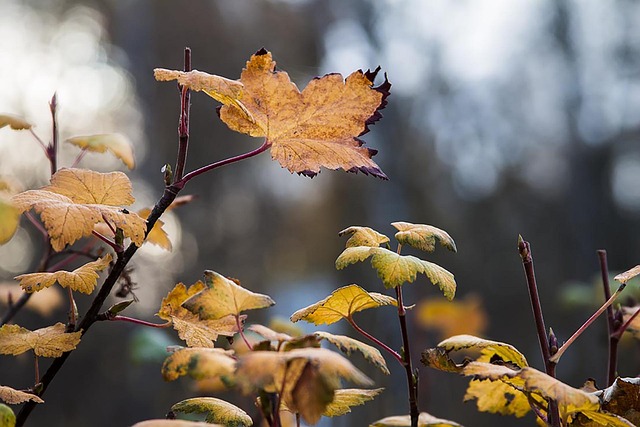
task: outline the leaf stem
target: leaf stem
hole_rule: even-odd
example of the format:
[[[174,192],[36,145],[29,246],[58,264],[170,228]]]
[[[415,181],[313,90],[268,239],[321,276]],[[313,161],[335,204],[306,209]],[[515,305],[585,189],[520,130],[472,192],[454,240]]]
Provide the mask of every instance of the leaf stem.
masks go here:
[[[94,236],[108,245],[118,254],[122,253],[124,249],[121,245],[116,244],[116,243],[100,233],[94,230],[93,229],[92,233]]]
[[[167,322],[162,324],[158,324],[149,322],[139,319],[126,316],[118,315],[111,315],[107,313],[102,313],[98,315],[96,320],[103,321],[103,320],[110,321],[121,321],[128,322],[154,328],[169,328],[172,324],[171,322]]]
[[[182,179],[185,170],[189,141],[189,128],[190,106],[190,91],[188,87],[179,85],[178,87],[181,93],[181,109],[178,127],[178,152],[175,170],[174,173],[174,184]],[[191,50],[187,46],[184,51],[184,63],[183,70],[188,73],[192,68],[191,61]]]
[[[82,148],[82,149],[78,155],[76,157],[74,161],[70,167],[72,168],[76,167],[86,154],[88,151],[86,147],[84,148]]]
[[[355,330],[386,351],[399,363],[404,366],[404,361],[401,355],[390,347],[363,329],[358,325],[355,322],[351,316],[345,318]]]
[[[46,146],[42,139],[37,135],[33,129],[34,128],[29,128],[29,130],[32,135],[33,136],[44,151],[45,155],[48,157],[47,147]]]
[[[26,218],[30,221],[43,237],[43,238],[46,242],[49,238],[49,235],[47,231],[42,225],[41,223],[37,221],[37,220],[30,211],[25,211],[24,213]]]
[[[48,158],[50,162],[51,170],[51,175],[54,175],[57,170],[57,151],[59,134],[58,130],[57,115],[57,93],[54,93],[49,104],[52,117],[52,138],[50,143],[47,147],[46,153]]]
[[[609,338],[608,345],[607,379],[606,387],[612,385],[615,380],[617,368],[617,352],[619,339],[614,336],[615,330],[615,320],[612,306],[608,306],[606,310],[607,314],[607,333]],[[597,251],[601,273],[604,294],[605,300],[609,300],[611,297],[607,256],[606,250],[602,249]]]
[[[38,355],[34,353],[34,362],[35,378],[35,382],[34,384],[36,385],[41,382],[40,381],[39,364],[39,362]]]
[[[237,328],[238,326],[238,331],[244,342],[247,346],[250,351],[252,351],[253,347],[249,341],[244,333],[243,327],[241,323],[240,318],[238,314],[235,315],[236,322]]]
[[[419,409],[417,403],[417,377],[414,373],[412,366],[411,354],[410,349],[410,344],[406,319],[406,310],[403,303],[402,286],[396,286],[396,296],[398,304],[398,315],[401,329],[403,345],[403,365],[406,372],[408,387],[408,393],[411,421],[411,427],[417,427],[418,425]],[[400,251],[400,244],[398,248],[398,254]]]
[[[73,331],[77,322],[78,312],[77,305],[76,305],[71,287],[67,287],[67,291],[70,304],[68,318],[69,316],[69,322],[67,326],[68,332]]]
[[[557,353],[550,358],[550,362],[557,363],[558,361],[571,344],[611,305],[626,286],[626,284],[621,284],[614,294],[582,325],[578,329],[558,350]]]

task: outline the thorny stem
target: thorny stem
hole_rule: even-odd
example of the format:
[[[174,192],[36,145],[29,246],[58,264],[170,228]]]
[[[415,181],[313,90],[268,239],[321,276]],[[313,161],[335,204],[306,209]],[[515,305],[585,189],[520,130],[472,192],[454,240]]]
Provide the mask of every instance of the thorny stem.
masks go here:
[[[108,238],[97,231],[93,229],[92,233],[94,236],[108,245],[118,254],[122,253],[124,249],[123,247],[117,244]]]
[[[550,348],[540,301],[538,291],[530,245],[529,242],[523,240],[522,236],[518,236],[518,250],[521,257],[526,279],[539,342],[540,347],[547,374],[555,378],[555,371],[556,363],[551,361]],[[548,418],[547,423],[554,427],[560,427],[560,420],[557,402],[551,399],[549,402]]]
[[[183,107],[181,111],[178,128],[178,135],[179,143],[177,160],[174,175],[174,183],[181,180],[183,176],[185,168],[187,156],[189,140],[189,127],[190,105],[190,90],[185,86],[178,86],[181,93],[181,104]],[[184,65],[183,70],[188,73],[192,68],[191,61],[191,50],[187,47],[184,52]]]
[[[619,340],[614,335],[615,329],[613,307],[609,305],[606,310],[607,312],[607,331],[609,339],[608,346],[607,379],[606,387],[612,385],[615,380],[617,368],[617,353]],[[611,299],[611,293],[609,279],[609,275],[606,250],[601,249],[597,251],[601,273],[605,301]]]
[[[247,346],[249,350],[253,350],[253,347],[246,337],[241,323],[239,315],[235,315],[236,322],[237,328],[238,326],[238,331],[244,342]]]
[[[139,319],[129,317],[120,315],[112,315],[108,313],[102,313],[98,315],[96,320],[103,321],[121,321],[128,322],[154,328],[165,328],[169,327],[173,324],[170,322],[159,324],[149,322]]]
[[[397,352],[381,341],[374,336],[370,334],[359,326],[355,322],[351,316],[345,318],[353,328],[358,332],[382,348],[390,354],[395,359],[402,365],[404,366],[404,361],[401,355]]]
[[[58,134],[57,113],[57,95],[55,92],[50,102],[50,109],[52,117],[52,139],[46,150],[50,163],[51,169],[51,175],[55,174],[57,170],[57,152],[59,133]]]
[[[550,358],[550,362],[557,363],[560,358],[568,348],[590,325],[611,305],[626,286],[626,284],[621,284],[614,294],[571,336],[558,350],[557,353]]]

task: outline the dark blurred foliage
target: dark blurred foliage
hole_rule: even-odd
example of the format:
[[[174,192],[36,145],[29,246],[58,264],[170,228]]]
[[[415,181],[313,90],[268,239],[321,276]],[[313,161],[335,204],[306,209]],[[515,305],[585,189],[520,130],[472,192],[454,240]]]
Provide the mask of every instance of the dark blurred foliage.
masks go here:
[[[449,231],[460,250],[455,255],[439,249],[426,257],[455,273],[460,295],[480,294],[489,317],[488,338],[515,344],[535,367],[542,367],[516,242],[519,233],[531,242],[547,323],[562,341],[590,315],[589,309],[562,306],[557,299],[563,284],[570,280],[589,282],[598,272],[596,249],[607,248],[612,270],[623,270],[638,263],[640,145],[640,37],[632,18],[640,16],[639,2],[628,0],[604,6],[588,3],[553,1],[499,4],[507,16],[524,6],[532,15],[520,22],[535,22],[508,40],[512,55],[476,52],[472,58],[501,59],[506,63],[490,64],[495,73],[464,74],[488,64],[452,63],[450,50],[458,48],[440,27],[474,40],[473,28],[460,27],[461,11],[481,12],[483,2],[465,2],[447,7],[425,7],[422,2],[328,1],[94,1],[81,3],[102,13],[112,44],[120,49],[119,61],[131,73],[142,110],[148,155],[137,170],[159,198],[162,190],[161,165],[175,162],[178,100],[176,85],[153,81],[153,67],[181,69],[184,46],[192,48],[194,68],[237,79],[247,58],[263,46],[272,52],[278,64],[302,88],[312,76],[335,70],[325,68],[357,55],[364,69],[382,65],[394,87],[382,120],[363,138],[381,153],[375,158],[390,179],[386,182],[361,175],[324,171],[313,180],[291,175],[266,155],[215,171],[190,183],[185,192],[199,195],[199,200],[177,212],[185,236],[181,250],[189,268],[174,279],[192,284],[208,268],[239,279],[250,289],[270,294],[279,304],[264,313],[251,314],[249,320],[267,322],[272,315],[284,316],[323,297],[337,287],[354,282],[374,291],[384,291],[372,270],[364,264],[336,272],[332,264],[345,244],[336,233],[350,225],[366,225],[392,236],[391,221],[427,223]],[[46,404],[35,411],[29,424],[55,426],[114,426],[162,416],[174,402],[195,395],[186,380],[163,384],[158,361],[134,364],[129,357],[135,327],[106,323],[91,330],[45,396]],[[261,142],[230,131],[216,118],[214,102],[203,94],[193,94],[189,169],[255,148]],[[462,404],[466,379],[421,368],[420,408],[468,426],[516,426],[516,420],[476,412],[473,403]],[[567,352],[559,366],[559,377],[578,388],[588,376],[603,384],[606,370],[605,319],[600,320]],[[362,425],[384,416],[408,412],[403,371],[389,359],[392,377],[383,377],[354,357],[355,362],[387,389],[380,398],[347,416],[320,425]],[[360,323],[397,348],[401,344],[392,309],[359,314]],[[19,358],[20,369],[2,372],[2,383],[20,387],[29,385],[30,358]],[[638,375],[638,346],[626,345],[620,355],[622,376]],[[405,287],[407,302],[438,294],[437,290],[423,278]],[[436,338],[412,325],[414,356],[437,343]],[[76,6],[74,1],[57,1],[55,14]],[[30,326],[38,324],[23,313],[17,320]],[[153,276],[139,280],[139,287],[153,286]],[[600,294],[594,293],[594,307],[600,303]],[[342,332],[355,336],[344,324]]]

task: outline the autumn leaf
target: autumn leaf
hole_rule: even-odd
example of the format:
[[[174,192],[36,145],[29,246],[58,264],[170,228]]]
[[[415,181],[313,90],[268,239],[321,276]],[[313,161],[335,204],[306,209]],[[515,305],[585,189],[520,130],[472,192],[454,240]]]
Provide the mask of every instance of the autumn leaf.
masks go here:
[[[518,367],[524,367],[528,366],[525,356],[510,344],[494,341],[484,339],[469,335],[457,335],[449,338],[439,343],[437,347],[446,350],[447,352],[463,350],[474,350],[482,352],[483,357],[479,360],[488,362],[491,359],[497,357],[503,362],[509,362],[514,364]]]
[[[31,295],[25,306],[26,309],[32,310],[42,316],[49,316],[56,309],[62,306],[64,301],[59,288],[53,287],[36,293]],[[0,303],[8,306],[10,302],[15,302],[25,293],[17,283],[13,282],[4,282],[0,284]]]
[[[67,139],[66,142],[79,147],[85,150],[102,153],[109,151],[122,161],[129,169],[135,168],[135,161],[131,143],[123,135],[117,134],[99,134],[97,135],[79,136]]]
[[[621,378],[619,376],[611,386],[594,394],[602,401],[602,409],[613,414],[623,417],[636,425],[640,425],[640,411],[637,409],[640,408],[640,378]]]
[[[395,222],[390,225],[395,227],[398,231],[395,235],[396,240],[401,244],[406,244],[416,248],[427,252],[431,252],[435,250],[436,241],[439,241],[442,246],[454,252],[457,251],[455,243],[448,233],[440,229],[433,226],[421,224],[414,224],[406,222]]]
[[[418,427],[463,427],[459,424],[452,421],[437,418],[425,412],[419,413],[418,423]],[[403,415],[401,416],[392,416],[381,419],[372,423],[369,427],[411,427],[411,419],[410,415]]]
[[[389,374],[385,359],[384,359],[379,350],[369,345],[350,337],[341,335],[336,335],[322,331],[318,331],[313,334],[320,339],[324,339],[336,346],[345,354],[350,355],[352,351],[358,351],[364,356],[366,360],[370,362],[384,373]]]
[[[332,417],[341,416],[351,412],[352,407],[362,405],[372,400],[384,390],[384,388],[378,388],[376,389],[341,389],[335,390],[332,402],[328,404],[323,413],[323,416]]]
[[[602,412],[592,411],[584,411],[579,413],[569,425],[572,427],[635,427],[637,425],[624,418],[617,415]]]
[[[156,222],[151,230],[148,234],[145,242],[158,246],[166,250],[171,251],[172,249],[172,244],[166,232],[162,227],[164,226],[164,222],[158,218]],[[137,212],[138,216],[145,220],[148,218],[152,210],[148,208],[143,208]]]
[[[253,324],[246,328],[246,329],[255,333],[261,336],[267,340],[272,341],[283,342],[290,341],[294,338],[287,334],[283,333],[279,333],[263,325],[257,324]]]
[[[37,395],[17,390],[7,386],[0,386],[0,400],[1,400],[9,404],[18,404],[23,403],[28,401],[32,401],[36,403],[44,403],[44,401]]]
[[[235,360],[229,351],[215,348],[181,348],[171,354],[164,362],[161,370],[163,378],[167,381],[171,381],[175,380],[181,376],[187,375],[196,380],[208,378],[221,377],[232,378],[235,368]]]
[[[463,300],[447,301],[437,298],[429,298],[421,301],[417,304],[416,311],[416,320],[419,325],[428,330],[436,330],[442,339],[452,336],[461,334],[478,335],[482,334],[486,328],[488,323],[487,315],[482,306],[480,298],[475,295],[467,295]]]
[[[0,245],[10,241],[18,228],[19,222],[20,212],[9,199],[2,194],[0,194]]]
[[[244,311],[255,309],[265,308],[276,304],[269,296],[252,292],[244,288],[232,280],[225,277],[216,272],[208,270],[204,272],[206,288],[183,302],[182,306],[193,313],[197,314],[202,319],[209,319],[214,320],[222,318],[229,315],[238,315]]]
[[[37,356],[48,357],[59,357],[64,353],[75,349],[81,338],[82,331],[69,333],[65,333],[65,325],[61,323],[56,323],[55,325],[31,331],[17,325],[12,325],[6,324],[0,327],[0,354],[18,355],[32,349]]]
[[[521,418],[531,411],[529,400],[526,394],[516,389],[508,383],[503,381],[481,380],[473,379],[470,382],[463,399],[466,402],[472,400],[476,400],[476,404],[479,411],[483,412],[496,413],[503,415],[512,415]]]
[[[390,238],[368,227],[356,226],[351,226],[339,232],[339,236],[342,236],[346,234],[351,234],[351,236],[346,243],[346,248],[360,246],[377,247],[388,242]]]
[[[11,200],[21,212],[33,209],[40,215],[51,239],[52,247],[57,251],[62,250],[66,244],[71,244],[83,237],[91,234],[96,224],[107,220],[115,228],[122,229],[125,236],[130,238],[138,246],[142,245],[146,230],[146,222],[136,214],[119,207],[133,203],[134,199],[131,193],[131,184],[128,178],[121,172],[102,173],[79,169],[61,169],[52,176],[50,185],[38,190],[30,190],[14,195]]]
[[[377,270],[378,275],[382,280],[385,287],[391,288],[415,281],[418,273],[424,273],[431,282],[439,287],[447,299],[452,300],[455,294],[456,286],[453,274],[438,265],[410,255],[400,255],[383,247],[367,247],[360,246],[346,248],[336,260],[336,269],[342,269],[351,264],[363,261],[370,257],[372,266]]]
[[[182,303],[192,296],[205,289],[206,287],[203,282],[199,281],[188,288],[183,283],[178,283],[161,302],[161,307],[157,315],[164,320],[171,321],[181,339],[185,340],[189,347],[202,347],[213,348],[213,342],[217,339],[219,335],[232,336],[238,331],[236,319],[232,316],[228,316],[215,320],[204,320],[199,318],[199,316],[182,307]]]
[[[16,423],[16,417],[12,409],[8,406],[4,404],[0,404],[0,427],[14,427]]]
[[[232,85],[216,76],[206,76],[202,80],[197,73],[193,76],[195,90],[203,90],[225,105],[219,111],[220,117],[232,130],[256,137],[265,137],[273,158],[290,171],[309,176],[315,176],[322,167],[334,170],[343,169],[352,172],[359,171],[386,179],[385,175],[371,159],[377,151],[363,147],[363,141],[357,138],[368,131],[368,126],[381,118],[379,111],[385,106],[390,86],[386,79],[379,87],[372,87],[378,70],[365,72],[356,71],[344,80],[340,74],[332,74],[312,80],[302,92],[291,82],[286,72],[278,71],[270,53],[263,49],[253,55],[242,72],[240,80],[243,89],[229,90]],[[187,86],[192,85],[184,75],[169,75],[171,79],[181,77]],[[211,87],[206,81],[212,77]]]
[[[7,126],[14,130],[27,130],[32,128],[32,124],[27,121],[23,118],[15,115],[9,114],[0,114],[0,128]]]
[[[528,367],[522,369],[517,376],[525,380],[525,390],[539,393],[542,397],[553,399],[557,402],[561,412],[570,413],[588,410],[599,410],[599,399],[593,395],[572,387],[540,371]]]
[[[254,425],[251,417],[244,411],[238,407],[230,403],[223,400],[211,397],[201,397],[182,400],[171,407],[172,412],[185,413],[207,413],[205,421],[208,423],[221,423],[229,427],[241,427]]]
[[[316,325],[325,324],[329,325],[342,319],[350,317],[355,313],[366,309],[384,306],[397,306],[397,300],[389,296],[378,293],[366,291],[358,285],[353,284],[339,288],[331,293],[331,295],[322,300],[295,312],[291,317],[291,322],[296,322],[302,320],[312,323]]]
[[[184,420],[172,419],[156,419],[152,420],[148,420],[136,423],[131,427],[227,427],[220,424],[213,424],[205,422],[200,422]]]
[[[449,357],[448,353],[445,349],[438,347],[426,349],[422,352],[421,358],[421,362],[426,366],[442,371],[447,372],[460,373],[465,364],[457,364]]]
[[[16,276],[14,279],[19,281],[21,286],[25,292],[30,293],[36,292],[51,286],[57,282],[63,287],[67,288],[87,294],[91,294],[96,286],[99,277],[98,272],[103,270],[108,267],[112,259],[111,254],[107,255],[95,261],[87,263],[71,272],[67,271],[32,273]]]
[[[626,271],[615,276],[614,279],[622,284],[626,284],[628,281],[637,276],[640,274],[640,265],[638,265]]]

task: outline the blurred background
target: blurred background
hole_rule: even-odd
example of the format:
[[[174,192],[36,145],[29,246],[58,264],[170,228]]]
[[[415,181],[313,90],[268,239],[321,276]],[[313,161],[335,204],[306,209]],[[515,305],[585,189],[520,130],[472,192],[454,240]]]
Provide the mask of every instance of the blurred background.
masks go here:
[[[418,254],[455,273],[459,299],[467,304],[452,322],[459,330],[514,344],[537,369],[542,365],[516,241],[519,233],[531,243],[547,323],[563,341],[603,302],[596,250],[607,249],[612,273],[638,264],[640,220],[640,1],[628,0],[618,2],[530,0],[522,1],[314,0],[154,1],[150,0],[36,1],[3,0],[0,15],[0,112],[19,114],[36,124],[35,132],[47,142],[51,129],[48,101],[57,91],[61,137],[111,132],[123,133],[134,145],[138,166],[131,172],[137,208],[152,206],[163,192],[162,165],[176,162],[179,97],[175,84],[153,81],[154,67],[181,69],[184,46],[192,48],[194,68],[236,80],[251,54],[264,46],[301,89],[316,75],[381,67],[393,85],[384,116],[363,139],[380,152],[374,159],[391,180],[325,170],[312,180],[288,173],[266,154],[194,179],[183,193],[197,195],[199,199],[162,217],[174,246],[172,253],[147,245],[134,258],[135,293],[140,300],[127,314],[153,321],[162,298],[177,282],[194,283],[206,268],[240,279],[247,288],[272,295],[278,305],[249,315],[248,324],[284,318],[346,284],[357,283],[371,291],[386,292],[367,263],[336,271],[333,263],[346,242],[336,234],[350,225],[366,225],[393,237],[392,221],[432,224],[449,232],[459,246],[457,255],[438,248],[434,254]],[[97,324],[67,362],[27,424],[61,426],[127,426],[144,419],[162,418],[174,402],[208,392],[195,390],[192,380],[164,383],[159,372],[166,345],[181,344],[173,330],[147,331],[132,324]],[[230,131],[215,115],[215,102],[202,93],[192,94],[189,169],[256,148],[262,141]],[[420,409],[467,426],[515,426],[516,420],[475,411],[475,403],[462,403],[467,379],[421,368]],[[336,420],[322,419],[320,426],[363,426],[384,416],[408,413],[404,372],[388,358],[392,376],[381,376],[357,354],[351,360],[387,390],[374,401]],[[0,175],[13,177],[24,189],[46,184],[50,170],[40,148],[28,133],[0,129]],[[589,376],[604,384],[606,371],[606,323],[600,318],[562,359],[559,378],[578,388]],[[25,220],[12,242],[0,248],[0,281],[34,269],[41,254],[37,233]],[[358,322],[397,349],[401,343],[393,309],[357,315]],[[32,358],[1,356],[0,384],[23,389],[33,384]],[[423,314],[410,322],[414,359],[442,339],[442,331],[426,329]],[[66,320],[65,305],[46,311],[22,310],[14,322],[33,329]],[[427,313],[425,300],[443,300],[437,289],[423,277],[405,287],[406,302],[419,303],[415,313]],[[629,339],[620,351],[620,375],[638,375],[639,345]],[[79,166],[105,171],[126,169],[113,155],[86,155]],[[61,152],[61,166],[69,166],[80,150],[66,143]],[[236,395],[210,391],[242,405],[252,414],[251,403]],[[329,330],[357,337],[347,325],[339,324]],[[78,296],[81,310],[91,298]],[[624,293],[637,294],[637,282]]]

